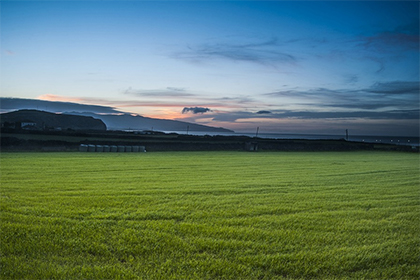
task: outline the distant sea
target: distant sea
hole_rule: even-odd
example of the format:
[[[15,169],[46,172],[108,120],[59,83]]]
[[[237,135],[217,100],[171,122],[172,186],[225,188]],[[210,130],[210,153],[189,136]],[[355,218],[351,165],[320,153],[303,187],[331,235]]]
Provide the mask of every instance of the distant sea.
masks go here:
[[[360,142],[375,143],[381,143],[402,145],[415,146],[420,146],[419,142],[420,137],[394,136],[373,136],[353,135],[349,135],[348,141]],[[264,133],[259,133],[257,137],[261,138],[282,139],[294,139],[317,140],[334,140],[345,139],[345,135],[327,135],[305,134],[286,134]],[[241,132],[233,133],[216,133],[206,132],[190,131],[188,134],[191,135],[208,135],[213,136],[217,135],[226,136],[243,136],[256,137],[256,133],[239,133]],[[187,134],[184,130],[184,132],[176,131],[171,131],[180,134]],[[170,133],[170,131],[164,131],[167,133]]]

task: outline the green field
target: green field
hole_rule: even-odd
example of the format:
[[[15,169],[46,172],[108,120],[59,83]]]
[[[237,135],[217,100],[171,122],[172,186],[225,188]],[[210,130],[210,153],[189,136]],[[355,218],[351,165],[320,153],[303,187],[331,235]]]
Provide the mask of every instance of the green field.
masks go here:
[[[237,152],[158,152],[109,154],[87,153],[1,153],[1,196],[0,267],[1,279],[420,279],[420,195],[419,155],[414,153],[380,152],[326,152],[322,153],[276,152],[257,153]]]

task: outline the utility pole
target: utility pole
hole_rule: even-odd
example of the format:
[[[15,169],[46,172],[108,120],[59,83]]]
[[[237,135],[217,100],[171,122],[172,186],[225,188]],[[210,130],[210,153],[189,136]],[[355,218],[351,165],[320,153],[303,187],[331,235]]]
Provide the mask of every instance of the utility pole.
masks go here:
[[[348,142],[348,129],[346,129],[346,139]]]
[[[187,136],[189,132],[189,126],[187,126],[187,134],[186,132]]]
[[[257,126],[256,135],[255,137],[258,137],[259,126],[258,128]]]

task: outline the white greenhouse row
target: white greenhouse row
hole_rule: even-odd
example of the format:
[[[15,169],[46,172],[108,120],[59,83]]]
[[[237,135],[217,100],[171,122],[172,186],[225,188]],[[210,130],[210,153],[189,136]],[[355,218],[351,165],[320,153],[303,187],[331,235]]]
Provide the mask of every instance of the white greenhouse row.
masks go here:
[[[79,151],[82,152],[146,152],[145,146],[137,146],[109,145],[99,145],[85,144],[81,144],[79,147]]]

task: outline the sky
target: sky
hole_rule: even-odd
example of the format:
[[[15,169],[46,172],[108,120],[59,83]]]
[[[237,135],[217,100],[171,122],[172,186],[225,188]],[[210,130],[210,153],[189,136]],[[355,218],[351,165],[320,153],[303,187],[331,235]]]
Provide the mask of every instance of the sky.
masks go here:
[[[279,133],[343,134],[346,128],[355,135],[388,135],[419,136],[419,3],[415,1],[147,1],[4,1],[0,3],[1,19],[1,97],[6,97],[68,102],[111,107],[115,112],[126,112],[147,117],[180,120],[200,124],[231,129],[238,132],[253,132],[258,126],[261,133]]]

